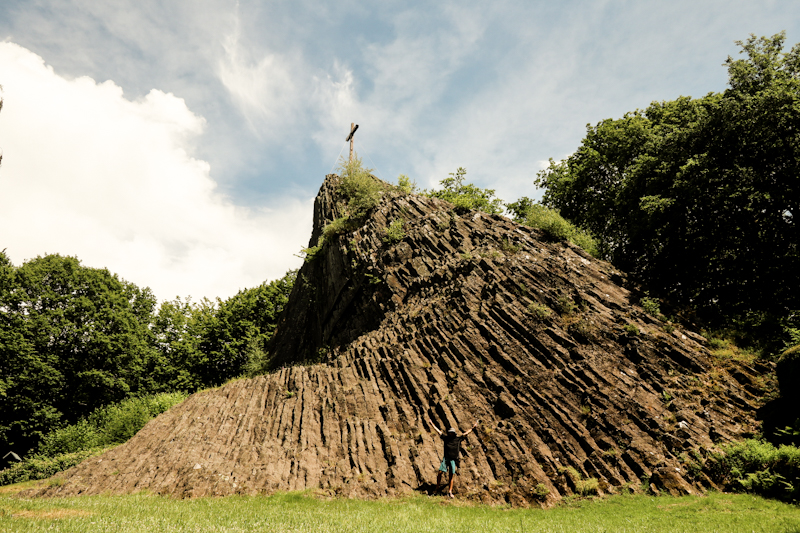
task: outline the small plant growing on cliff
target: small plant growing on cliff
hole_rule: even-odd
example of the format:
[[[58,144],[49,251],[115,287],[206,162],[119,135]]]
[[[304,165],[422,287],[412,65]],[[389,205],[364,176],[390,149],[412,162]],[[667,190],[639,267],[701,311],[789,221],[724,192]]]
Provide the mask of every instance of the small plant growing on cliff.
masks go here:
[[[599,484],[599,480],[596,478],[591,478],[583,479],[580,473],[574,467],[567,467],[560,470],[561,473],[565,473],[572,481],[578,494],[584,496],[594,495],[598,494]]]
[[[500,248],[505,254],[512,255],[516,253],[520,250],[520,246],[513,243],[506,237],[500,244]]]
[[[546,306],[536,302],[532,302],[534,303],[529,304],[527,308],[529,314],[535,319],[540,321],[544,321],[550,317],[552,313],[550,309]]]
[[[565,316],[569,316],[573,314],[577,311],[578,307],[573,300],[566,296],[560,296],[557,300],[555,305],[555,309],[560,315]]]
[[[405,194],[412,194],[417,192],[418,188],[416,182],[411,180],[409,177],[401,173],[398,177],[398,181],[397,190]]]
[[[353,229],[353,223],[347,215],[336,219],[324,226],[322,231],[323,237],[326,241],[330,241],[334,236],[343,234]]]
[[[544,499],[550,494],[550,490],[542,483],[538,483],[531,491],[533,496],[538,499]]]
[[[634,337],[639,335],[640,333],[639,329],[634,325],[632,324],[626,324],[623,328],[624,332],[629,336]]]
[[[652,298],[646,297],[642,297],[640,301],[642,307],[645,312],[650,315],[658,318],[661,314],[660,308],[658,300]]]
[[[443,189],[430,191],[424,190],[422,194],[447,201],[454,205],[454,211],[461,216],[471,210],[477,210],[492,214],[499,214],[502,210],[502,200],[494,197],[495,189],[481,189],[472,184],[463,184],[467,170],[460,166],[455,173],[449,173],[449,177],[439,181]]]
[[[361,218],[379,204],[383,188],[381,183],[371,175],[372,169],[364,168],[361,159],[356,156],[351,160],[342,160],[338,170],[340,178],[338,190],[347,201],[346,210],[348,216],[352,219]]]
[[[567,240],[579,246],[591,255],[597,257],[599,253],[599,247],[597,242],[590,233],[576,226],[565,219],[556,210],[534,202],[526,196],[514,203],[506,204],[506,208],[512,215],[515,221],[543,231],[545,235],[554,240]]]
[[[311,262],[316,258],[318,253],[322,250],[324,243],[324,236],[321,236],[319,240],[317,245],[312,247],[306,248],[302,248],[296,256],[302,258],[306,262]]]
[[[382,240],[387,243],[395,243],[400,241],[405,238],[406,234],[403,228],[405,222],[401,219],[396,219],[390,223],[388,227],[384,228],[385,235]]]

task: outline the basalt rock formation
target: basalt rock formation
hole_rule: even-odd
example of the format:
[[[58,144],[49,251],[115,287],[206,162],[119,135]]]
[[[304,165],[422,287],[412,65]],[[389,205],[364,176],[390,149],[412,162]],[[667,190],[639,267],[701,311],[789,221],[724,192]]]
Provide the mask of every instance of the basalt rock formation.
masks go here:
[[[466,440],[455,490],[459,497],[518,505],[548,505],[569,494],[650,489],[677,494],[701,491],[714,485],[697,467],[696,461],[720,443],[753,434],[759,372],[743,365],[730,372],[713,361],[700,335],[671,327],[637,307],[621,272],[567,242],[550,242],[542,232],[482,212],[456,214],[449,203],[387,188],[380,203],[355,229],[328,237],[323,247],[304,264],[271,345],[272,373],[196,394],[151,422],[129,442],[60,475],[64,480],[43,490],[44,494],[124,493],[142,490],[184,497],[313,488],[331,494],[363,498],[432,490],[443,446],[427,418],[441,428],[468,429],[476,419],[482,422]],[[313,246],[326,223],[342,216],[335,174],[324,181],[315,203]]]

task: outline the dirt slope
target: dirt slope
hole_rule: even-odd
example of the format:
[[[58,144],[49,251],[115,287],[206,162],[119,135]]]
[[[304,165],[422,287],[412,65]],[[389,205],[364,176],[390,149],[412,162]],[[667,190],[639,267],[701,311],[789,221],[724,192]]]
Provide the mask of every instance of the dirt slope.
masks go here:
[[[546,505],[587,487],[580,479],[596,478],[599,493],[641,488],[643,478],[655,489],[677,494],[710,488],[711,482],[693,469],[692,456],[712,450],[717,442],[741,438],[754,432],[756,372],[743,366],[731,375],[712,361],[701,336],[683,330],[665,331],[664,324],[633,305],[620,272],[569,244],[547,242],[541,233],[500,217],[474,212],[458,217],[444,201],[390,192],[361,228],[330,240],[316,258],[303,266],[271,348],[276,371],[198,394],[154,420],[126,444],[61,474],[65,483],[44,489],[43,494],[127,493],[142,490],[184,497],[312,488],[360,498],[429,490],[443,446],[427,422],[428,415],[442,428],[455,426],[465,430],[478,418],[483,423],[468,439],[456,490],[460,497],[525,505]],[[314,245],[325,222],[339,217],[335,176],[327,176],[315,203]],[[398,242],[387,241],[385,227],[402,218],[405,237]]]

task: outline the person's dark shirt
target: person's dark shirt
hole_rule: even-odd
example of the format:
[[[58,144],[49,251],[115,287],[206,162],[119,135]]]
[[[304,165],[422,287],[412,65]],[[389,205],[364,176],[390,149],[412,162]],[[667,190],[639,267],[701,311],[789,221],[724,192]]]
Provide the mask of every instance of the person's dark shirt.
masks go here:
[[[444,458],[448,460],[459,460],[461,442],[466,439],[466,435],[458,436],[454,433],[448,433],[450,432],[441,434],[444,445]]]

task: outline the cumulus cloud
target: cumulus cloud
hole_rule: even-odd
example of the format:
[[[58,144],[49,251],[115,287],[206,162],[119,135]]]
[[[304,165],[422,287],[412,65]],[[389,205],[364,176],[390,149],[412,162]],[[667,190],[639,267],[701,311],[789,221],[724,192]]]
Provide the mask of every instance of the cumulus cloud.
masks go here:
[[[8,42],[0,44],[0,70],[6,101],[0,117],[0,144],[5,152],[0,174],[0,244],[16,264],[46,252],[77,256],[86,266],[105,267],[137,285],[151,287],[159,299],[170,299],[176,296],[227,297],[239,290],[282,275],[300,261],[292,255],[307,241],[311,224],[311,200],[275,199],[279,208],[247,209],[237,206],[217,191],[208,163],[193,156],[194,144],[205,128],[205,120],[191,112],[182,98],[154,89],[138,101],[127,100],[121,88],[111,81],[100,83],[85,77],[70,80],[60,77],[42,58],[22,47]]]

